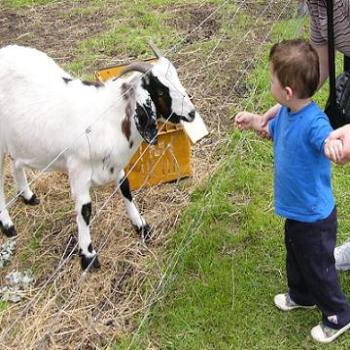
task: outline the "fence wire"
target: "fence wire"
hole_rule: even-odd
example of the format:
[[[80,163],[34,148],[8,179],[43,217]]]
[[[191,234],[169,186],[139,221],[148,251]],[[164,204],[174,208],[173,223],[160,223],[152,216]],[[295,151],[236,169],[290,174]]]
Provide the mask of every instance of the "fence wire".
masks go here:
[[[182,254],[191,243],[193,238],[200,230],[202,224],[201,220],[206,208],[203,208],[199,217],[193,219],[192,225],[190,225],[192,233],[188,231],[180,245],[180,247],[168,261],[166,265],[166,269],[162,274],[159,283],[154,287],[154,291],[145,303],[144,312],[144,316],[132,338],[129,348],[130,350],[135,345],[139,338],[140,332],[149,315],[150,308],[165,292],[165,290],[176,276],[173,275],[175,267],[176,267]],[[2,330],[0,336],[0,340],[5,339],[9,335],[11,330],[26,313],[30,307],[33,307],[39,300],[44,290],[50,283],[53,284],[61,275],[65,273],[64,266],[69,259],[73,251],[73,249],[66,258],[62,255],[60,262],[57,268],[42,287],[41,287],[20,314],[18,318],[7,328]],[[79,289],[87,274],[83,272],[80,278],[75,285],[62,308],[55,316],[54,321],[58,321],[59,317],[62,316],[74,300],[73,298]],[[232,92],[238,84],[242,81],[252,65],[256,62],[260,53],[257,49],[256,53],[244,70],[232,89]],[[249,35],[253,30],[247,32],[244,36],[233,48],[227,56],[226,62],[228,62],[235,54],[240,45]],[[205,193],[209,195],[209,185],[213,180],[213,174],[225,165],[226,161],[220,161],[209,176],[208,187]],[[98,217],[113,197],[118,188],[118,186],[99,209],[93,218],[92,222]],[[220,46],[221,41],[220,38],[217,44],[210,53],[207,59],[199,70],[199,72],[204,71],[210,58]],[[115,228],[111,228],[108,233],[103,236],[105,238],[97,251],[102,251],[114,229]],[[225,1],[212,13],[205,19],[207,20],[219,12],[229,1]],[[285,12],[288,7],[293,1],[285,2],[284,8],[275,19],[276,22]],[[268,39],[272,31],[269,31],[258,49],[261,50]],[[178,49],[185,39],[183,39],[166,52],[169,52]],[[245,1],[237,1],[240,5],[236,13],[250,2]],[[62,290],[58,289],[55,295],[49,301],[50,304],[55,300]],[[270,1],[263,11],[265,14],[275,1]],[[248,106],[254,98],[252,94],[248,100],[242,101]],[[197,79],[193,81],[191,88],[195,85],[201,74],[197,74]],[[213,79],[209,85],[219,78],[219,73]],[[42,337],[50,335],[50,331],[47,331]],[[87,338],[83,338],[80,345],[81,347]],[[225,140],[228,149],[230,145],[229,141]],[[96,317],[97,319],[101,316],[99,311]],[[235,146],[240,147],[241,141]],[[79,137],[86,134],[84,131]],[[138,161],[142,158],[142,154],[138,159]],[[160,262],[159,265],[159,271],[161,271]],[[41,174],[30,183],[35,181]],[[202,20],[201,25],[206,22]],[[65,251],[69,248],[67,244]],[[141,185],[142,190],[145,184]],[[153,256],[156,262],[157,257]],[[196,29],[199,30],[200,24]],[[231,156],[234,157],[234,151]],[[207,205],[210,206],[210,200]],[[220,180],[217,178],[216,183]],[[30,332],[29,328],[26,332]],[[147,250],[151,253],[153,251]]]

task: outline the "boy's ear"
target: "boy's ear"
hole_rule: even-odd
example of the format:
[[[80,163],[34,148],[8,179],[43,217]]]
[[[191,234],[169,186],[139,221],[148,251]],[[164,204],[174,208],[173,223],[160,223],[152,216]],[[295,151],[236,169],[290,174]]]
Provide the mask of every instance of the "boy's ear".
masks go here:
[[[288,86],[284,88],[287,100],[290,100],[294,95],[293,90],[289,87]]]

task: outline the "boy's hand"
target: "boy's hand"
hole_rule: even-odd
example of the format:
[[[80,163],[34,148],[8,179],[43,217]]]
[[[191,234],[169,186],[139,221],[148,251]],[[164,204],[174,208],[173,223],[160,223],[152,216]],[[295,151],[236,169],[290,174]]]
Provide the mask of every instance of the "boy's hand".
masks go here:
[[[254,116],[253,114],[245,111],[241,112],[240,112],[235,116],[234,123],[240,130],[245,130],[250,128],[253,120]]]
[[[245,130],[251,128],[255,129],[254,126],[254,124],[256,124],[255,120],[257,116],[257,115],[254,114],[249,112],[244,111],[238,113],[235,118],[235,125],[241,130]]]
[[[343,145],[341,140],[339,139],[328,139],[325,141],[324,150],[325,154],[327,158],[336,163],[341,163],[341,162],[343,155]]]
[[[244,111],[238,113],[235,118],[235,125],[241,130],[252,129],[256,131],[258,135],[265,138],[269,138],[270,137],[267,125],[264,125],[264,118],[260,115]]]

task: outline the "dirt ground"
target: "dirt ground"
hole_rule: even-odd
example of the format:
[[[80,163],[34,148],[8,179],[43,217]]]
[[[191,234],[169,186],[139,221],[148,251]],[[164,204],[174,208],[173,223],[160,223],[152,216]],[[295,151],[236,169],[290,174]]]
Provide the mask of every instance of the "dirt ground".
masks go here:
[[[16,43],[20,45],[31,46],[46,52],[50,56],[58,60],[61,64],[74,60],[74,50],[79,42],[100,32],[106,29],[105,21],[116,14],[118,9],[117,5],[112,6],[112,2],[87,14],[77,11],[84,8],[89,1],[81,1],[64,1],[49,5],[43,6],[38,6],[22,9],[12,9],[0,7],[1,14],[0,21],[0,45],[3,46]]]
[[[73,248],[76,242],[76,229],[74,207],[70,194],[66,174],[43,174],[33,185],[33,190],[40,197],[41,203],[36,207],[28,207],[19,202],[9,209],[18,232],[16,253],[11,262],[0,272],[2,284],[6,274],[13,270],[33,269],[36,278],[35,285],[19,304],[9,304],[4,312],[0,312],[0,349],[54,349],[101,349],[119,340],[124,334],[132,334],[138,326],[138,320],[148,308],[155,287],[162,276],[161,266],[163,249],[171,237],[172,230],[177,226],[183,210],[189,202],[193,188],[206,180],[218,161],[215,151],[225,143],[227,132],[233,127],[230,115],[240,104],[247,91],[243,81],[236,84],[242,74],[242,64],[249,69],[248,59],[252,56],[251,46],[259,46],[265,38],[265,31],[275,19],[282,6],[272,2],[270,15],[263,15],[259,28],[253,28],[233,55],[219,49],[204,60],[189,45],[217,37],[219,43],[226,40],[220,32],[220,23],[224,15],[220,12],[203,23],[216,9],[212,4],[198,7],[172,5],[168,10],[174,14],[170,24],[186,37],[180,49],[171,55],[178,68],[182,83],[187,87],[210,130],[209,136],[193,146],[192,155],[193,177],[179,182],[139,190],[134,193],[137,204],[144,216],[154,229],[154,235],[150,244],[144,245],[133,231],[118,193],[104,205],[114,189],[111,185],[92,190],[93,213],[98,215],[91,228],[93,242],[99,253],[102,267],[97,273],[81,274],[79,259]],[[77,44],[87,38],[97,35],[107,29],[109,19],[116,15],[118,8],[118,1],[111,2],[89,13],[83,14],[77,10],[85,7],[89,0],[63,1],[45,6],[37,6],[25,9],[9,9],[0,4],[0,46],[16,43],[35,47],[46,52],[61,64],[75,60]],[[269,1],[252,2],[245,2],[244,9],[250,15],[258,16]],[[15,194],[9,170],[6,177],[8,199]],[[287,17],[291,15],[293,7],[289,7],[283,15]],[[216,67],[216,75],[208,72],[211,65]],[[232,77],[227,80],[220,79],[220,74]],[[29,171],[30,179],[36,174]],[[6,240],[2,236],[0,245]]]

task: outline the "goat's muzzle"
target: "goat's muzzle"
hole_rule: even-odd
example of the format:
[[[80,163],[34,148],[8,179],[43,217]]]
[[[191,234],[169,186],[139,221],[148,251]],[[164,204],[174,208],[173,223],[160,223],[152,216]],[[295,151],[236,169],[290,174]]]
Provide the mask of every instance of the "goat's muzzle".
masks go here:
[[[185,118],[183,119],[187,122],[192,122],[194,119],[196,115],[196,111],[195,110],[191,110],[193,111],[189,112],[188,116]]]

